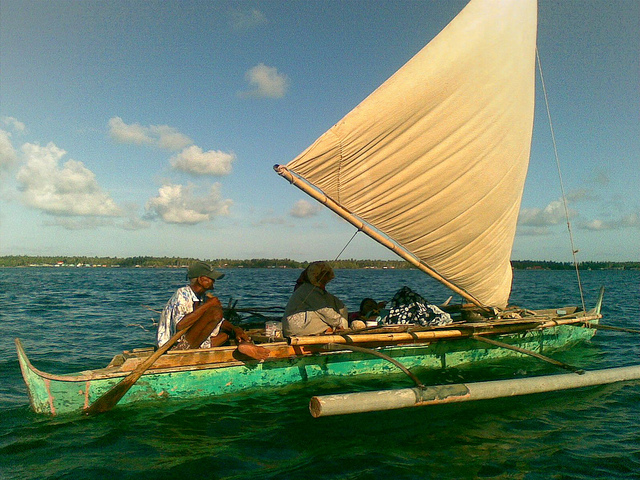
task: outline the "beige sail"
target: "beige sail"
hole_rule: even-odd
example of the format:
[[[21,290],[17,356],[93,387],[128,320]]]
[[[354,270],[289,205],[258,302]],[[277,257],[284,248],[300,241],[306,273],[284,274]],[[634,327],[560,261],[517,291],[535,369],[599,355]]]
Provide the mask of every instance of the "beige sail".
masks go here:
[[[384,234],[443,278],[487,306],[504,307],[507,303],[511,288],[510,258],[530,151],[534,108],[535,56],[537,6],[535,0],[472,0],[444,30],[388,80],[286,167],[348,211]]]

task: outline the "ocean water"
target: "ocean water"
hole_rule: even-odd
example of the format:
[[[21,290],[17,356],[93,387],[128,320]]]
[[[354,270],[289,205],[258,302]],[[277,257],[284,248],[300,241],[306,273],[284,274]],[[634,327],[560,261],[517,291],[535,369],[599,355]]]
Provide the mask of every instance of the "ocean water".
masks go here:
[[[12,340],[19,336],[34,366],[53,373],[64,373],[105,366],[114,355],[126,349],[154,344],[154,320],[175,289],[186,283],[182,269],[23,268],[0,270],[0,299],[2,304],[0,352],[0,479],[172,479],[190,476],[215,479],[380,479],[462,479],[466,478],[543,479],[640,478],[640,383],[629,383],[514,398],[313,419],[307,408],[311,395],[362,388],[361,384],[319,380],[307,384],[191,401],[170,400],[151,404],[117,407],[108,413],[89,418],[77,415],[50,417],[31,412]],[[419,272],[399,270],[340,270],[328,288],[354,310],[365,295],[386,301],[405,284],[437,304],[449,297],[448,291]],[[284,306],[299,270],[233,269],[215,287],[223,303],[238,300],[238,307]],[[628,328],[640,328],[640,271],[588,271],[582,273],[586,304],[592,307],[601,284],[606,288],[603,323]],[[556,307],[580,303],[574,272],[515,271],[512,303],[530,308]],[[553,355],[558,360],[588,369],[640,364],[640,335],[599,330],[593,340],[571,350]],[[424,373],[423,381],[457,382],[556,373],[554,367],[533,358],[502,360],[490,365]],[[407,387],[411,384],[401,375],[375,381],[374,388]]]

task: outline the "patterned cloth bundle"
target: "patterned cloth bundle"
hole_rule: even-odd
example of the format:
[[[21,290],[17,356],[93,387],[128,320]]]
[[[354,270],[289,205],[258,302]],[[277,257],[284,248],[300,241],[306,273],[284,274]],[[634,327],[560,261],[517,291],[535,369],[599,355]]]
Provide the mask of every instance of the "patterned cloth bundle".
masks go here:
[[[384,322],[388,324],[418,324],[422,326],[428,326],[445,325],[452,322],[450,315],[434,305],[430,305],[425,299],[418,294],[414,292],[408,287],[404,286],[394,296],[390,303],[389,312]]]

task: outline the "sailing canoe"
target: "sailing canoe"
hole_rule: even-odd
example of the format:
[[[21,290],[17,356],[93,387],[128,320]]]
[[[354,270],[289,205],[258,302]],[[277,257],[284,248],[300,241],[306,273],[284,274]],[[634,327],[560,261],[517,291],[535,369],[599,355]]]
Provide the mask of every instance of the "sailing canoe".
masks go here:
[[[295,159],[284,166],[275,166],[278,173],[382,244],[474,305],[482,321],[463,317],[464,308],[454,314],[455,322],[442,327],[389,326],[378,330],[309,337],[291,337],[286,342],[264,343],[271,355],[263,362],[238,357],[234,347],[168,352],[157,360],[123,396],[120,403],[220,395],[254,388],[277,387],[320,377],[387,374],[397,368],[441,368],[521,354],[508,346],[539,353],[568,346],[591,337],[596,331],[585,324],[599,321],[602,295],[594,310],[571,308],[541,311],[522,310],[518,313],[507,308],[512,278],[510,259],[529,157],[533,127],[537,7],[535,0],[472,0],[448,26],[401,69]],[[84,410],[151,356],[151,350],[124,352],[103,369],[60,375],[44,373],[31,366],[20,341],[16,340],[20,364],[34,411],[53,415]],[[482,337],[499,339],[502,346],[479,341]]]
[[[169,351],[154,364],[121,399],[120,404],[154,401],[170,398],[181,399],[216,396],[265,387],[275,388],[319,378],[334,377],[352,377],[360,375],[386,375],[399,371],[392,363],[371,354],[348,350],[347,345],[359,345],[382,353],[410,368],[440,369],[522,354],[506,348],[496,347],[474,339],[474,335],[492,337],[514,346],[541,353],[568,347],[592,337],[596,330],[584,326],[586,322],[596,323],[600,317],[599,302],[597,308],[587,313],[574,307],[557,310],[526,311],[528,316],[516,319],[494,319],[490,321],[474,322],[457,321],[447,326],[410,329],[406,326],[384,327],[363,332],[351,331],[340,334],[294,337],[278,342],[269,342],[262,332],[251,332],[254,340],[270,350],[270,357],[262,362],[242,357],[233,346],[197,350]],[[32,409],[36,412],[53,415],[81,412],[130,373],[153,352],[152,348],[126,351],[118,355],[104,368],[67,374],[53,374],[40,371],[31,364],[20,341],[16,339],[19,362],[27,388]],[[346,349],[338,348],[343,343]]]

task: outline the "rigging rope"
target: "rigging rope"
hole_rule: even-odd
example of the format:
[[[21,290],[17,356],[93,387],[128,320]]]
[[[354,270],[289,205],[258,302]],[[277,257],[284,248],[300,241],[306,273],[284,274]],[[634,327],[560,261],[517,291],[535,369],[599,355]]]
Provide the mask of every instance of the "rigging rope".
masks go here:
[[[351,238],[346,244],[334,260],[334,262],[338,260],[338,259],[346,249],[360,231],[358,228]]]
[[[335,263],[338,259],[346,249],[360,231],[359,228],[353,235],[333,261]],[[297,304],[295,310],[297,310],[309,297],[318,287],[314,285],[313,286],[313,287],[309,293]]]
[[[569,218],[569,213],[561,171],[558,152],[551,117],[549,104],[542,69],[538,48],[536,48],[536,53],[537,61],[545,103],[550,130],[553,147],[560,184],[563,204],[570,241],[574,265],[576,273],[580,296],[583,310],[586,311],[583,291],[578,263],[576,254],[580,251],[576,249],[574,243],[573,235]]]

